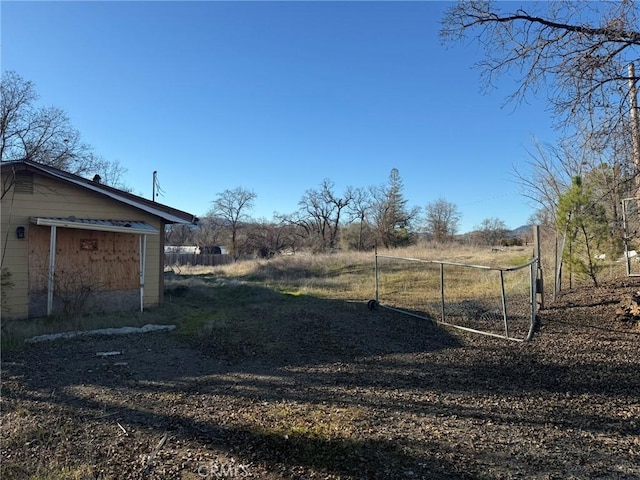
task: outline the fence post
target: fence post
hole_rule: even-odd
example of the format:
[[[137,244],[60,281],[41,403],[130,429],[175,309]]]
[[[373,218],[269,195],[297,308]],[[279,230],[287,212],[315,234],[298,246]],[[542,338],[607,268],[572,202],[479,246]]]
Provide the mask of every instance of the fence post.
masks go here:
[[[504,282],[504,271],[500,269],[499,275],[500,273],[501,294],[502,308],[503,320],[505,331],[505,336],[508,340],[509,336],[509,327],[508,320],[507,305],[505,289]]]
[[[440,276],[441,298],[441,320],[442,322],[446,322],[445,299],[445,285],[444,268],[444,264],[440,262]]]
[[[531,287],[530,296],[531,313],[530,324],[530,328],[527,336],[525,341],[530,341],[533,337],[536,325],[537,312],[536,309],[536,284],[535,279],[537,274],[538,266],[534,264],[536,263],[540,264],[540,260],[538,256],[538,261],[531,263],[529,270],[530,270],[530,289]]]
[[[378,259],[377,244],[374,249],[375,255],[375,267],[374,265],[375,271],[374,270],[375,279],[375,299],[376,303],[379,303],[379,289],[378,268]]]
[[[533,225],[533,233],[535,253],[534,255],[538,258],[538,262],[536,278],[535,282],[536,288],[536,301],[538,309],[544,309],[544,288],[543,273],[541,257],[541,250],[540,227],[539,225]]]

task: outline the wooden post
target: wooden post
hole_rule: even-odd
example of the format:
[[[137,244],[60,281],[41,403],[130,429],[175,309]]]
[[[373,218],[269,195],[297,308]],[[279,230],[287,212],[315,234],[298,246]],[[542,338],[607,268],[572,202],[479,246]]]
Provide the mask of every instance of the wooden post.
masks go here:
[[[139,236],[139,247],[140,257],[139,259],[140,263],[139,267],[140,269],[139,273],[140,303],[140,311],[143,312],[144,310],[144,303],[145,281],[146,255],[147,235],[144,234]]]
[[[634,168],[634,174],[636,189],[636,197],[639,209],[640,209],[640,126],[638,116],[637,91],[634,64],[630,63],[628,66],[630,105],[630,113],[632,140]]]
[[[533,237],[534,241],[535,255],[538,259],[538,265],[536,279],[536,296],[537,310],[540,310],[544,308],[544,289],[543,274],[541,254],[540,228],[538,224],[533,227]]]
[[[56,242],[57,234],[57,228],[55,224],[50,227],[50,240],[49,263],[48,277],[47,296],[47,316],[52,315],[54,303],[55,273]]]

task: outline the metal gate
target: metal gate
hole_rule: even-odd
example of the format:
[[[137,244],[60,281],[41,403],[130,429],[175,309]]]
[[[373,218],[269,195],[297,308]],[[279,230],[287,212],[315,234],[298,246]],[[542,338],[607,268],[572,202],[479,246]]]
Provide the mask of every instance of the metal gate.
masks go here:
[[[523,265],[503,268],[452,262],[380,255],[375,253],[375,298],[369,301],[369,309],[381,307],[470,332],[518,341],[529,341],[533,336],[536,325],[536,305],[538,257]]]

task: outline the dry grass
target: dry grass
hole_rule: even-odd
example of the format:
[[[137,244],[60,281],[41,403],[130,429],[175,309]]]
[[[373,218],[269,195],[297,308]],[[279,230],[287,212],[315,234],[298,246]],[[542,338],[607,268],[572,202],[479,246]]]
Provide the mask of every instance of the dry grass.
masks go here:
[[[251,339],[248,343],[260,343],[256,319],[274,319],[290,308],[289,297],[305,297],[311,309],[315,299],[364,303],[375,297],[375,256],[373,252],[342,252],[331,254],[299,254],[266,260],[243,261],[216,267],[181,267],[179,276],[168,271],[166,283],[167,291],[165,305],[143,312],[93,313],[77,318],[56,317],[25,320],[3,321],[2,352],[6,353],[21,347],[26,338],[44,334],[112,327],[178,323],[181,334],[191,336],[218,334],[231,322],[236,326],[236,335]],[[384,299],[400,307],[417,310],[424,309],[424,305],[415,303],[416,299],[436,301],[440,295],[438,265],[402,262],[393,262],[393,269],[380,270],[380,288]],[[527,248],[511,248],[497,253],[488,248],[475,248],[457,245],[424,245],[378,252],[382,255],[498,266],[512,266],[528,262],[531,253]],[[490,278],[480,272],[467,270],[448,277],[447,294],[450,298],[465,298],[480,295],[490,287],[497,293],[496,277]],[[221,337],[220,344],[235,345],[237,339]],[[276,351],[286,347],[277,340],[275,331],[273,337]],[[216,312],[212,314],[206,306],[216,304]],[[247,316],[247,305],[252,315]],[[380,259],[381,266],[386,262]]]
[[[216,315],[220,318],[242,317],[237,306],[248,300],[257,310],[263,301],[262,315],[271,316],[269,308],[277,310],[283,307],[272,304],[284,300],[277,295],[294,296],[307,296],[312,298],[365,302],[375,297],[374,252],[341,252],[332,254],[299,254],[266,260],[243,261],[217,267],[181,266],[179,276],[168,273],[166,285],[169,289],[164,306],[143,312],[93,313],[74,319],[62,317],[11,321],[2,321],[2,351],[7,352],[19,347],[26,338],[42,334],[123,326],[139,326],[149,323],[165,324],[174,323],[176,317],[181,318],[182,331],[188,335],[197,334],[204,328],[210,329],[211,316],[202,312],[202,303],[216,301],[220,309]],[[429,261],[438,260],[496,267],[513,267],[528,262],[533,254],[532,247],[512,247],[499,252],[487,247],[479,248],[470,246],[429,244],[391,250],[379,250],[379,255],[414,258]],[[393,268],[380,271],[381,294],[403,308],[418,309],[423,305],[413,303],[416,299],[436,301],[440,293],[438,267],[433,264],[429,269],[423,264],[393,262]],[[450,300],[478,297],[489,291],[498,291],[497,277],[467,269],[447,275],[447,295]],[[551,297],[553,286],[553,262],[549,253],[543,260],[547,296]],[[603,280],[624,276],[624,264],[610,263],[601,273]],[[246,298],[247,291],[238,287],[244,285],[260,285],[259,295],[269,299]],[[183,299],[179,297],[187,290],[179,291],[175,287],[185,287],[190,293]],[[211,285],[224,290],[217,295],[210,290]],[[383,267],[391,263],[381,258],[380,263]],[[248,297],[257,296],[255,289]]]
[[[25,340],[39,335],[69,332],[84,331],[105,328],[116,328],[126,326],[142,326],[148,323],[156,322],[164,324],[172,323],[167,319],[162,319],[163,315],[157,315],[158,309],[144,313],[130,311],[105,313],[95,312],[85,314],[79,317],[68,317],[61,315],[56,315],[49,317],[26,319],[2,319],[2,326],[1,350],[3,355],[9,352],[21,347]]]
[[[484,266],[512,270],[502,272],[507,311],[510,316],[509,336],[519,339],[525,338],[529,332],[531,315],[530,295],[530,268],[512,269],[526,264],[532,259],[533,247],[513,247],[502,249],[482,248],[460,245],[422,245],[400,249],[378,251],[378,300],[383,304],[443,321],[440,268],[438,261]],[[343,252],[331,254],[283,256],[268,260],[244,261],[217,267],[182,267],[182,274],[173,281],[193,281],[219,282],[242,282],[248,285],[258,285],[283,295],[346,301],[360,303],[376,298],[375,267],[375,256],[373,252]],[[494,270],[444,265],[445,280],[446,322],[502,335],[506,332],[502,317],[501,272]],[[553,298],[553,268],[544,267],[551,261],[544,256],[543,268],[546,302]],[[623,276],[624,266],[612,262],[602,273],[603,281]],[[281,307],[268,302],[260,315],[271,319],[272,311],[280,311]],[[189,331],[197,331],[201,326],[197,321]],[[404,261],[397,258],[419,259],[425,262]]]
[[[373,252],[346,252],[330,254],[301,254],[290,256],[283,256],[268,260],[258,260],[242,261],[232,264],[213,267],[190,266],[181,268],[181,275],[192,276],[213,276],[221,278],[231,278],[263,283],[277,290],[294,294],[306,294],[326,298],[361,301],[371,298],[375,292],[374,270],[375,266],[375,256]],[[415,258],[427,261],[446,261],[498,267],[512,267],[529,262],[532,252],[522,246],[495,252],[490,249],[455,245],[424,245],[391,250],[379,250],[378,255],[385,256]],[[418,280],[423,281],[424,264],[419,266],[419,272],[406,263],[397,263],[390,283],[412,285]],[[469,285],[483,289],[483,283],[478,284],[475,280],[461,278],[459,282],[468,294]],[[435,289],[439,294],[439,280],[437,276],[430,280]],[[455,288],[452,284],[450,293],[455,295]]]
[[[182,273],[190,278],[239,280],[251,284],[259,284],[279,293],[289,295],[302,295],[321,299],[363,302],[377,298],[382,304],[411,311],[434,318],[441,319],[441,279],[440,264],[431,262],[441,261],[502,268],[511,268],[526,264],[531,260],[531,249],[518,247],[495,251],[490,248],[475,248],[458,245],[424,245],[378,252],[378,297],[376,297],[376,265],[374,252],[360,253],[354,252],[320,255],[306,255],[284,256],[269,260],[245,261],[234,264],[208,268],[196,267],[183,268]],[[447,303],[469,301],[461,314],[467,316],[468,306],[476,310],[502,309],[500,271],[445,265],[445,295]],[[525,317],[530,315],[530,268],[503,273],[509,312]],[[489,330],[500,335],[504,328],[497,315]],[[529,327],[523,323],[518,335],[525,337]],[[421,259],[423,263],[411,261],[405,259]],[[450,314],[454,314],[457,307],[449,309]],[[483,327],[466,323],[466,327]],[[459,322],[451,317],[446,321]]]

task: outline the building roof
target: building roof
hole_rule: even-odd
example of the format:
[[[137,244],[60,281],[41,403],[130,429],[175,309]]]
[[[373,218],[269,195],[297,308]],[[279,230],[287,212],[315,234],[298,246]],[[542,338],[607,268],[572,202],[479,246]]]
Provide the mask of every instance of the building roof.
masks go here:
[[[0,162],[2,169],[10,167],[17,171],[29,171],[62,181],[63,182],[83,188],[121,203],[125,204],[161,218],[167,223],[190,224],[197,224],[198,218],[192,214],[155,202],[116,188],[66,172],[50,166],[26,160],[18,161]]]

